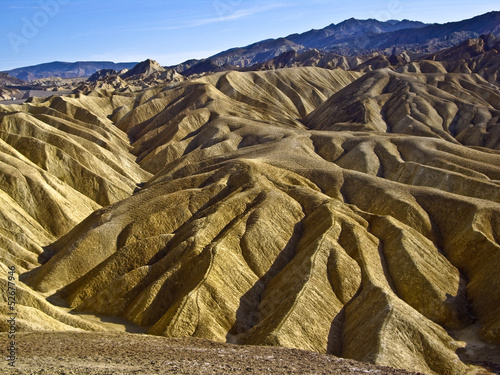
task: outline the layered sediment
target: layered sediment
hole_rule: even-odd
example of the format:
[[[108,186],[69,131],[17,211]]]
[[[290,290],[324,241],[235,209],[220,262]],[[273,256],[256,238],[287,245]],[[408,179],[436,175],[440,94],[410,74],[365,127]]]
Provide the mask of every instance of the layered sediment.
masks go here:
[[[2,227],[0,252],[3,272],[14,264],[21,274],[19,307],[38,320],[23,320],[23,328],[105,330],[100,324],[83,323],[47,301],[64,300],[72,311],[119,317],[153,334],[171,337],[197,337],[224,342],[292,347],[431,374],[460,374],[472,370],[460,357],[460,343],[453,333],[477,325],[485,345],[500,345],[500,297],[498,268],[500,264],[500,96],[498,87],[477,75],[462,73],[413,73],[386,69],[365,73],[315,68],[295,68],[261,72],[227,72],[132,92],[96,90],[87,95],[48,98],[19,106],[0,106]]]

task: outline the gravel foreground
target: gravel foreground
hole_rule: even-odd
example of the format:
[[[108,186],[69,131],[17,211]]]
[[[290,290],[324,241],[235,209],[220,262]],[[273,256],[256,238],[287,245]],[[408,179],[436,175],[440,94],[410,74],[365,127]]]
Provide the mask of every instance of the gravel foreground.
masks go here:
[[[8,338],[4,332],[0,336],[0,344],[4,353],[0,367],[0,372],[7,374],[167,374],[381,374],[419,374],[386,367],[382,367],[301,350],[271,347],[249,346],[241,346],[212,342],[207,340],[190,338],[172,339],[162,337],[119,333],[43,332],[34,333],[17,333],[16,338],[17,359],[14,368],[8,366],[5,356]]]

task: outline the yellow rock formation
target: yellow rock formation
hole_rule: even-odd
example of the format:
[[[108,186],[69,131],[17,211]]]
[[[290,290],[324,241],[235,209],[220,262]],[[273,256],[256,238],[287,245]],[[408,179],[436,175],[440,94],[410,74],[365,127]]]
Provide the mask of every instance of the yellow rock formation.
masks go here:
[[[462,374],[471,370],[457,354],[460,344],[452,333],[478,323],[485,343],[500,344],[500,129],[500,96],[496,87],[475,75],[438,72],[416,73],[377,70],[366,74],[316,68],[292,68],[265,72],[219,73],[188,81],[164,84],[137,92],[95,90],[91,94],[49,98],[21,106],[0,106],[0,193],[1,203],[0,251],[3,273],[7,266],[16,265],[21,275],[20,315],[29,314],[24,329],[105,329],[99,324],[79,322],[45,300],[64,299],[73,311],[119,317],[146,329],[148,333],[173,337],[193,336],[242,344],[278,345],[305,349],[432,374]]]

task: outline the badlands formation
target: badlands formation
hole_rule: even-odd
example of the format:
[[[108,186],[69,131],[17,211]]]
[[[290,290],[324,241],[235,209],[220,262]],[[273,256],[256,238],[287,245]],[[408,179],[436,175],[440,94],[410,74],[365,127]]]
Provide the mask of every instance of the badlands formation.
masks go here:
[[[194,337],[230,343],[297,348],[429,374],[464,374],[475,371],[464,354],[475,342],[490,348],[500,343],[500,92],[496,79],[469,72],[449,72],[444,62],[431,61],[361,72],[304,67],[254,72],[226,72],[131,90],[103,84],[73,95],[31,100],[22,105],[0,105],[0,277],[5,290],[8,267],[15,266],[19,277],[17,330],[67,330],[106,331],[108,326],[78,314],[115,317],[150,334],[171,337]],[[7,304],[0,304],[2,330],[6,330]],[[462,338],[461,333],[478,331],[473,343]]]

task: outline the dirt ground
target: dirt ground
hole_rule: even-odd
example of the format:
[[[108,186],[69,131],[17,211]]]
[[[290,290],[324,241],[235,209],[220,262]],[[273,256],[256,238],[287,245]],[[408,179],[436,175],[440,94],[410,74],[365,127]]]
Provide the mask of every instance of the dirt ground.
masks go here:
[[[183,374],[381,374],[416,374],[407,371],[375,366],[368,364],[305,351],[272,347],[242,346],[211,342],[207,340],[187,338],[179,339],[170,339],[162,337],[121,333],[39,332],[34,333],[20,333],[16,334],[17,350],[17,358],[14,369],[8,365],[5,356],[7,345],[7,333],[0,334],[0,346],[3,350],[0,373],[5,374]]]

